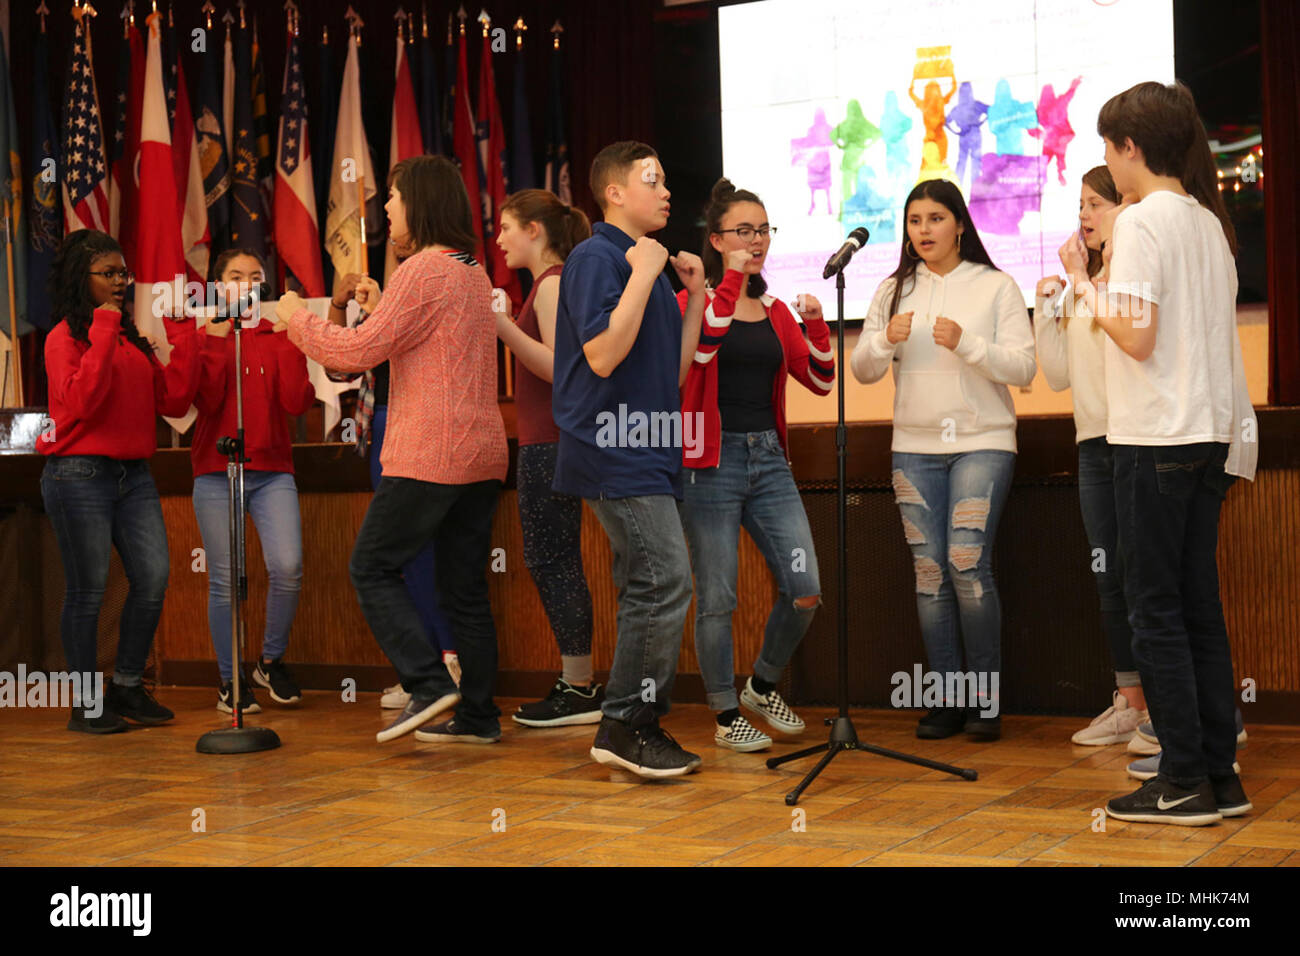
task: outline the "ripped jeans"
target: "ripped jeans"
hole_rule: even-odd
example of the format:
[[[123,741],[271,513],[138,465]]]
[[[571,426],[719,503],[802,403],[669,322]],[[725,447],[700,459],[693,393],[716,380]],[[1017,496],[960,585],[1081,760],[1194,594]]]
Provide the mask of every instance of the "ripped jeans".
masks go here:
[[[906,540],[913,554],[918,614],[930,670],[943,674],[961,673],[964,644],[966,670],[979,674],[1000,675],[1001,608],[991,560],[995,536],[1014,472],[1015,454],[997,449],[945,455],[894,453],[892,479]]]
[[[683,470],[684,500],[678,505],[690,551],[696,589],[695,646],[710,709],[720,713],[737,707],[731,616],[737,607],[739,529],[743,526],[763,555],[777,585],[777,598],[767,620],[760,652],[753,665],[753,673],[762,680],[777,683],[809,627],[820,600],[819,572],[811,531],[797,486],[776,432],[722,432],[718,467]]]

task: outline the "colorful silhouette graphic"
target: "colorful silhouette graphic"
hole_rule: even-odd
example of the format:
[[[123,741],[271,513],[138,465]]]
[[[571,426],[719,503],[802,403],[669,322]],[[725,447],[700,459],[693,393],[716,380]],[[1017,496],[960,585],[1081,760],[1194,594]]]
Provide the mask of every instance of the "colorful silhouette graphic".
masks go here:
[[[844,204],[841,219],[844,229],[851,229],[866,225],[869,231],[869,243],[895,243],[898,217],[896,203],[890,195],[877,191],[876,172],[870,165],[862,165],[858,170],[854,193]]]
[[[885,96],[883,111],[880,126],[886,149],[887,171],[891,178],[898,178],[910,169],[907,146],[904,140],[913,127],[913,121],[911,117],[903,113],[899,107],[897,93],[889,90]]]
[[[947,114],[946,127],[959,136],[959,155],[956,167],[956,181],[961,183],[968,158],[971,164],[971,182],[980,177],[982,136],[981,127],[987,118],[988,105],[975,99],[970,81],[960,83],[958,95],[958,104]]]
[[[832,130],[831,137],[836,146],[842,150],[841,169],[842,201],[847,202],[853,194],[857,181],[858,170],[862,163],[862,155],[868,147],[881,138],[881,130],[865,118],[858,100],[852,99],[848,101],[846,118]]]
[[[996,140],[996,152],[1001,155],[1024,155],[1023,132],[1035,128],[1039,121],[1032,102],[1016,100],[1012,97],[1009,82],[1003,77],[996,85],[994,103],[988,108],[988,126]]]
[[[813,122],[805,136],[791,140],[791,165],[805,164],[807,171],[807,183],[810,193],[809,216],[814,213],[816,192],[824,192],[827,215],[833,215],[829,196],[831,184],[831,160],[830,156],[831,130],[823,109],[817,108]]]
[[[944,127],[946,106],[957,89],[956,77],[950,77],[951,87],[946,95],[942,93],[939,83],[935,80],[929,80],[925,85],[923,98],[917,98],[914,89],[917,79],[913,80],[908,92],[913,102],[921,112],[925,131],[924,144],[932,143],[936,145],[939,162],[947,162],[947,137]],[[924,166],[924,145],[923,146],[923,170]]]
[[[1056,96],[1051,83],[1045,85],[1040,96],[1037,112],[1038,121],[1042,129],[1031,129],[1028,134],[1043,140],[1043,156],[1048,157],[1044,168],[1044,175],[1050,167],[1052,159],[1056,161],[1060,186],[1066,185],[1065,168],[1065,152],[1075,134],[1068,120],[1068,107],[1081,81],[1082,77],[1076,77],[1066,93]]]

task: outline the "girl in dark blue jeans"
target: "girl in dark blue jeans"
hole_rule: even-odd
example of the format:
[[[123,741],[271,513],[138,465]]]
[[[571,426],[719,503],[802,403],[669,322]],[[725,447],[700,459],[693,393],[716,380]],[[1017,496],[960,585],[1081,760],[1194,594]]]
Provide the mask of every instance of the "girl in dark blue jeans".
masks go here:
[[[143,337],[123,310],[132,278],[117,243],[104,233],[81,229],[64,238],[52,266],[49,281],[53,314],[63,316],[47,338],[45,353],[50,395],[49,420],[36,449],[49,457],[41,479],[42,495],[62,557],[66,584],[60,631],[69,670],[89,677],[97,669],[97,621],[107,581],[112,547],[118,550],[130,586],[121,616],[116,666],[107,695],[102,701],[84,692],[74,704],[69,730],[110,734],[126,729],[124,718],[147,724],[164,723],[175,715],[154,699],[141,682],[161,612],[169,571],[167,538],[159,497],[147,464],[155,449],[155,416],[185,414],[197,384],[194,327],[190,322],[173,324],[173,354],[166,368],[155,358],[153,342]]]

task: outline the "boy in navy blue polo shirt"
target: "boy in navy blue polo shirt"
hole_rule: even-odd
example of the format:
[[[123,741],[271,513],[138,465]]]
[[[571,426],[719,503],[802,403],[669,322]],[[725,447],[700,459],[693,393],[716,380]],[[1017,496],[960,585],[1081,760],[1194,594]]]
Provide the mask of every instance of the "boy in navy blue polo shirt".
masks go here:
[[[604,148],[593,161],[589,184],[605,218],[568,256],[561,278],[555,330],[553,412],[559,435],[554,490],[585,498],[607,532],[614,554],[613,577],[619,591],[618,638],[600,723],[591,752],[594,759],[648,777],[677,776],[699,768],[700,758],[683,750],[657,723],[667,711],[692,591],[691,566],[676,504],[681,495],[682,423],[679,389],[697,346],[704,305],[704,272],[699,257],[685,251],[671,260],[690,297],[683,317],[664,269],[667,251],[647,234],[667,225],[670,198],[656,152],[644,143],[622,142]]]

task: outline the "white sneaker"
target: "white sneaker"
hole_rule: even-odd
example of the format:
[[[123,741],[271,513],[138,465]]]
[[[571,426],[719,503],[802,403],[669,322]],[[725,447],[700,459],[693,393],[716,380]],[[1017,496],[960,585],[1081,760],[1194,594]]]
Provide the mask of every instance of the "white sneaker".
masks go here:
[[[1083,746],[1103,746],[1130,741],[1135,737],[1138,725],[1149,718],[1145,710],[1140,711],[1133,707],[1120,691],[1114,690],[1112,700],[1112,705],[1097,717],[1085,728],[1075,733],[1071,739],[1072,743]]]
[[[443,662],[455,684],[459,687],[461,680],[462,672],[457,652],[452,651],[444,651],[442,656]]]
[[[795,714],[774,688],[766,695],[760,695],[753,689],[751,677],[741,692],[740,705],[762,717],[767,723],[780,732],[793,735],[802,733],[805,728],[805,722]]]
[[[404,691],[400,683],[391,687],[385,689],[381,698],[381,709],[404,709],[410,700],[410,694]]]
[[[1142,721],[1142,726],[1137,729],[1134,735],[1128,742],[1127,751],[1140,756],[1151,756],[1157,754],[1161,751],[1161,746],[1158,740],[1151,739],[1154,735],[1154,731],[1149,735],[1143,731],[1142,727],[1150,727],[1149,720]]]
[[[773,742],[771,737],[753,727],[745,717],[739,715],[726,727],[716,723],[715,745],[741,752],[751,752],[770,748]]]

